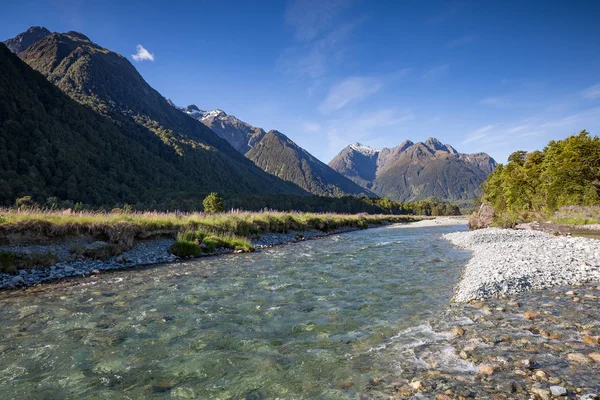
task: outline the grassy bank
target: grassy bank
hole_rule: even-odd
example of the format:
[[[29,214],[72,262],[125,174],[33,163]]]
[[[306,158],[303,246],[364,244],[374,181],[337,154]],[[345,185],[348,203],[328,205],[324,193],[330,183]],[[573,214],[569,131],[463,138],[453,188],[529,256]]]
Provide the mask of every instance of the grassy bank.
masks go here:
[[[213,214],[197,213],[181,213],[143,212],[123,213],[71,212],[0,209],[0,243],[25,243],[42,242],[75,236],[90,236],[96,239],[132,247],[134,240],[163,235],[176,236],[177,241],[172,249],[173,254],[195,256],[221,248],[227,248],[237,251],[253,251],[248,238],[253,235],[259,235],[263,233],[286,233],[290,231],[305,231],[314,229],[325,232],[341,228],[366,228],[370,225],[411,222],[419,219],[411,216],[354,214],[259,212],[237,212]]]

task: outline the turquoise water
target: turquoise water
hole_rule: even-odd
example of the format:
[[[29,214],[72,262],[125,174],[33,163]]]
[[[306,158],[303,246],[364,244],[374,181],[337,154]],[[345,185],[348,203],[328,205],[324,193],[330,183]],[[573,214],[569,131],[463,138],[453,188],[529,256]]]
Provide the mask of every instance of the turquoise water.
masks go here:
[[[83,278],[76,283],[44,285],[40,292],[24,294],[14,293],[0,297],[0,391],[2,399],[116,398],[287,399],[317,398],[328,399],[356,398],[370,379],[386,372],[390,362],[382,362],[385,351],[373,351],[403,329],[417,325],[447,306],[469,253],[452,247],[440,234],[465,229],[461,226],[399,229],[391,228],[370,229],[261,251],[253,254],[217,257],[132,271],[120,271],[104,274],[97,278]]]

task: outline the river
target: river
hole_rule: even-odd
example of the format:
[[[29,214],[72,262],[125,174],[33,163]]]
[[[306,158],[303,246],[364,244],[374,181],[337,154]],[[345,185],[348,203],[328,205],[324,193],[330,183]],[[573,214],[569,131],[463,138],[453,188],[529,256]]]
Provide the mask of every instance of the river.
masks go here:
[[[96,278],[82,278],[69,283],[46,284],[36,291],[4,293],[0,298],[0,388],[3,399],[115,398],[286,399],[320,398],[325,399],[354,399],[371,379],[390,372],[394,355],[385,353],[386,343],[408,328],[422,326],[425,321],[448,306],[453,288],[471,254],[455,248],[440,236],[444,233],[467,229],[463,226],[400,229],[389,227],[365,230],[269,249],[246,255],[232,255],[102,274]]]

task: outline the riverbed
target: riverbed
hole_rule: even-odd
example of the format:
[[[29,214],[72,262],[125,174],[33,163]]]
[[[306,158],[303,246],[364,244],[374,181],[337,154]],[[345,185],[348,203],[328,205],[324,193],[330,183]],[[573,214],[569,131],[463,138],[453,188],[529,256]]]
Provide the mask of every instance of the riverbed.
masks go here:
[[[442,234],[467,229],[462,225],[407,229],[377,228],[262,250],[254,254],[225,256],[109,273],[2,294],[0,298],[0,336],[0,388],[5,399],[80,398],[203,398],[226,399],[308,398],[337,399],[356,398],[373,379],[390,374],[394,366],[381,361],[389,358],[384,349],[389,340],[410,327],[423,325],[429,318],[446,309],[470,252],[458,249],[442,238]]]

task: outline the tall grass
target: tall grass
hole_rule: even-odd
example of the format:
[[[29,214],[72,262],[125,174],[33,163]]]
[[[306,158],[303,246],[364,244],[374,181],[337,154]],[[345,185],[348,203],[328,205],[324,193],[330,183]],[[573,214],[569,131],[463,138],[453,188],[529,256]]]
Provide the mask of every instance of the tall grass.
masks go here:
[[[175,231],[204,229],[213,232],[243,236],[268,232],[283,233],[293,230],[303,231],[313,229],[324,231],[345,227],[357,227],[388,222],[409,222],[417,220],[410,216],[386,215],[315,213],[255,212],[233,212],[216,214],[169,212],[144,212],[122,213],[84,212],[0,209],[0,235],[5,232],[29,230],[56,236],[75,235],[83,233],[87,230],[91,232],[105,230],[110,228],[127,227],[137,233],[170,230]]]
[[[258,212],[233,212],[214,214],[170,212],[147,212],[117,213],[29,210],[0,209],[0,242],[6,241],[9,236],[15,237],[14,233],[20,234],[23,242],[34,239],[49,239],[70,236],[88,235],[106,240],[124,249],[133,245],[134,240],[160,235],[169,235],[178,237],[169,252],[182,257],[195,257],[223,248],[243,252],[254,251],[248,237],[265,233],[286,233],[290,231],[305,231],[314,229],[326,232],[345,227],[362,229],[387,222],[411,222],[419,219],[409,216],[387,215],[312,213]]]

